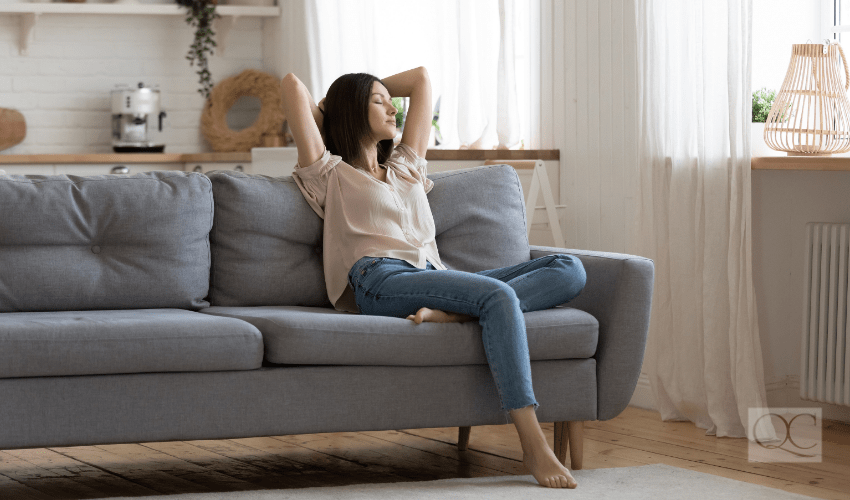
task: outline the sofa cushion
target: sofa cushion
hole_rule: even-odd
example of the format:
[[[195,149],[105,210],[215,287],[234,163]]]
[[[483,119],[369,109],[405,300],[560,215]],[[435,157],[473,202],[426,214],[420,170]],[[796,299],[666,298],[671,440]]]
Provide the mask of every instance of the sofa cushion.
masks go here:
[[[530,248],[527,234],[524,196],[518,175],[515,169],[507,165],[492,165],[430,174],[435,186],[428,195],[429,202],[435,222],[437,247],[442,261],[449,269],[473,272],[510,266],[529,260]]]
[[[263,345],[262,335],[254,326],[239,320],[174,309],[152,309],[153,310],[35,312],[0,314],[0,378],[162,372],[196,372],[258,369],[262,365]]]
[[[322,258],[322,220],[309,206],[291,176],[277,178],[230,171],[214,171],[207,174],[212,182],[215,205],[215,218],[211,235],[212,266],[209,302],[214,306],[236,307],[285,305],[330,307],[325,286]],[[432,174],[434,185],[428,196],[435,222],[437,246],[443,263],[451,269],[474,271],[504,267],[528,260],[530,252],[526,228],[523,193],[516,170],[506,165],[493,165]]]
[[[270,307],[211,307],[200,312],[207,314],[241,319],[254,325],[262,332],[265,345],[265,359],[271,363],[288,364],[375,365],[421,366],[487,364],[481,337],[481,326],[475,321],[463,323],[425,323],[418,325],[406,319],[345,313],[333,309],[289,306]],[[598,338],[598,322],[594,317],[583,311],[567,307],[557,307],[553,309],[524,313],[531,360],[589,358],[595,354]]]
[[[311,209],[291,177],[276,178],[262,175],[253,175],[230,171],[208,172],[214,194],[215,218],[210,236],[212,257],[209,301],[216,306],[296,305],[311,306],[331,306],[325,288],[322,260],[322,235],[323,221]]]
[[[126,176],[106,175],[83,177],[68,175],[22,175],[0,176],[0,312],[168,308],[199,309],[210,305],[205,299],[208,292],[210,259],[208,235],[212,226],[213,206],[211,184],[203,174],[174,171],[155,171]]]

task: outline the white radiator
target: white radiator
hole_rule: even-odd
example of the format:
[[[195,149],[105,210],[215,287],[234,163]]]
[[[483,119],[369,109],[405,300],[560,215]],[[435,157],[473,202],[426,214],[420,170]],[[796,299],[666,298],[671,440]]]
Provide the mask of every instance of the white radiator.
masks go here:
[[[850,321],[847,316],[850,309],[850,295],[848,289],[848,264],[850,257],[850,224],[809,223],[805,226],[807,231],[805,267],[800,389],[800,397],[804,399],[850,406]]]

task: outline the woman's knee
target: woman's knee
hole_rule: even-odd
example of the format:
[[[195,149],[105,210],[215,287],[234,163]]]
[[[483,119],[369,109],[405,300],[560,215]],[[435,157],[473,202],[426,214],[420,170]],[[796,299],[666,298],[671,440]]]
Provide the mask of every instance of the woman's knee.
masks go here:
[[[497,279],[488,279],[487,293],[485,295],[482,305],[484,307],[496,305],[503,306],[507,304],[519,307],[519,299],[516,294],[516,291],[509,285]]]
[[[561,254],[557,254],[555,261],[564,274],[564,285],[567,289],[566,293],[569,297],[568,301],[578,296],[585,286],[587,278],[585,269],[581,260],[577,257],[571,255]]]

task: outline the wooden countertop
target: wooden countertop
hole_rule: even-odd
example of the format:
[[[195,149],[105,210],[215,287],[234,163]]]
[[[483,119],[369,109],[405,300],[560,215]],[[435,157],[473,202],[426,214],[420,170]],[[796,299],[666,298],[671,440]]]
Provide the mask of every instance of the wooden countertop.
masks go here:
[[[0,164],[96,164],[173,163],[220,163],[251,162],[251,152],[236,152],[234,153],[200,153],[194,154],[142,153],[76,154],[42,154],[0,155]],[[429,149],[426,156],[426,160],[448,160],[527,159],[560,160],[559,150],[463,150]]]
[[[240,153],[211,153],[189,154],[145,153],[76,154],[42,154],[0,155],[0,164],[109,164],[124,163],[128,164],[141,163],[189,163],[196,162],[200,163],[215,162],[251,162],[251,153],[238,152]]]

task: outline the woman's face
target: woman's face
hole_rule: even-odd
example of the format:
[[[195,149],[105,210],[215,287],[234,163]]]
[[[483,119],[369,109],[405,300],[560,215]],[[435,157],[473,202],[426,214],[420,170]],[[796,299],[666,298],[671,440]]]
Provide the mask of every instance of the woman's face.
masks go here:
[[[379,141],[395,138],[396,133],[396,122],[395,117],[397,110],[393,105],[388,91],[380,82],[376,81],[373,84],[369,107],[369,121],[372,133],[375,139]]]

